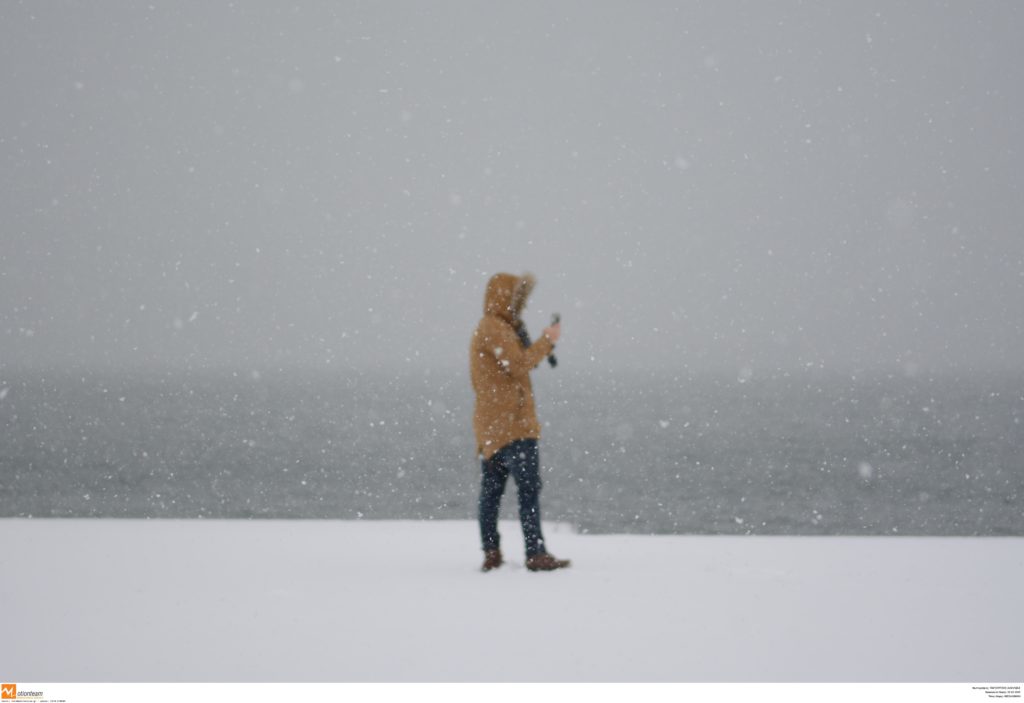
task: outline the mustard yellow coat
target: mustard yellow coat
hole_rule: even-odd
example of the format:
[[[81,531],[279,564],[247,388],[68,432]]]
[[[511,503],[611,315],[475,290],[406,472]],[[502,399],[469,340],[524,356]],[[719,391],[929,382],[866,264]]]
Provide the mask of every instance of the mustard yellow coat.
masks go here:
[[[470,346],[470,376],[475,393],[474,426],[478,453],[487,460],[508,443],[521,439],[539,439],[541,428],[537,418],[529,373],[553,351],[553,343],[543,335],[528,348],[523,348],[514,326],[534,285],[533,276],[498,273],[489,280],[485,294],[484,315],[473,334]]]

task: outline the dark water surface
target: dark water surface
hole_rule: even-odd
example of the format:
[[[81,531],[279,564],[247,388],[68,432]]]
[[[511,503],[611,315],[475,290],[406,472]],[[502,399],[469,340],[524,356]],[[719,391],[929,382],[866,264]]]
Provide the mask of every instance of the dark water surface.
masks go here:
[[[610,533],[1024,535],[1024,379],[1014,378],[804,375],[758,380],[642,374],[589,377],[561,370],[537,373],[536,390],[545,433],[541,445],[544,519],[569,521],[584,531]],[[471,431],[472,398],[465,375],[432,372],[419,377],[288,373],[25,374],[0,378],[0,517],[49,517],[462,519],[474,517],[479,473]],[[514,517],[514,487],[510,484],[505,516]]]

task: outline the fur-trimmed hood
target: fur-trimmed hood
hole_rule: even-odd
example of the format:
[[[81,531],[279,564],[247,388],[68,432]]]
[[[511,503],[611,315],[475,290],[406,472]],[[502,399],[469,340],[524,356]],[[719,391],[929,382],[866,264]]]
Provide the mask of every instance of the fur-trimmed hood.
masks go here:
[[[505,273],[497,273],[489,281],[486,289],[484,305],[484,314],[497,316],[511,323],[518,320],[536,284],[536,277],[529,273],[525,273],[521,276]]]

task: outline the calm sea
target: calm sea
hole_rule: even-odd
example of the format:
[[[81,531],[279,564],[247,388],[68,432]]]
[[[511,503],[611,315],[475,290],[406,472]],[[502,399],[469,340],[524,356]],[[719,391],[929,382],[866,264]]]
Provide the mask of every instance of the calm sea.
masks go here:
[[[559,370],[537,374],[535,387],[545,432],[541,445],[544,519],[566,521],[593,533],[1024,535],[1024,379],[1019,377],[835,376],[810,374],[758,379],[637,374],[586,376]],[[311,519],[459,519],[475,517],[479,470],[471,432],[472,399],[466,375],[434,372],[417,377],[357,374],[162,373],[11,375],[0,378],[0,517],[298,518]],[[506,517],[514,517],[514,485],[506,496]]]

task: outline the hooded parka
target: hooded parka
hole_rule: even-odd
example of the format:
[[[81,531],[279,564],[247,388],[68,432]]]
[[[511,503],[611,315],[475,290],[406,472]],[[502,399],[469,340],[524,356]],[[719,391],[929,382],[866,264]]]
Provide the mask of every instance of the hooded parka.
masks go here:
[[[516,330],[520,315],[536,281],[531,275],[518,276],[499,272],[488,281],[485,297],[484,314],[473,335],[470,347],[470,375],[476,398],[474,417],[474,426],[478,453],[485,459],[491,458],[498,450],[515,440],[540,438],[540,425],[537,418],[529,373],[546,357],[552,353],[554,346],[547,336],[543,336],[524,349]]]

